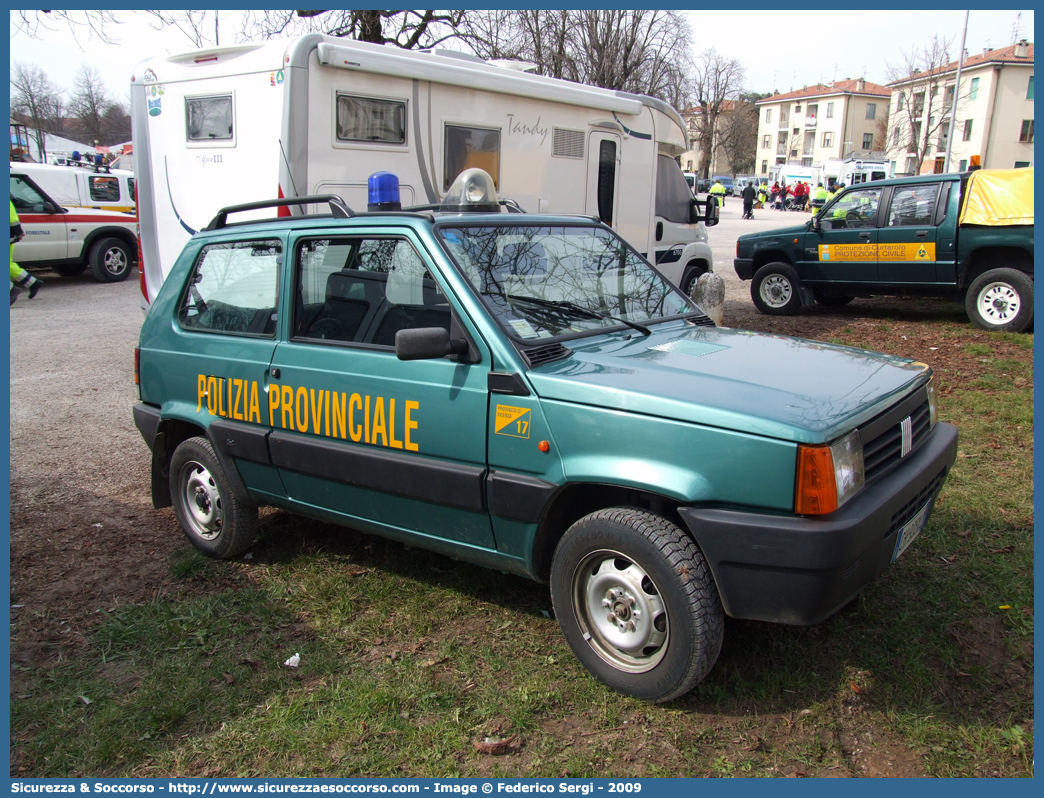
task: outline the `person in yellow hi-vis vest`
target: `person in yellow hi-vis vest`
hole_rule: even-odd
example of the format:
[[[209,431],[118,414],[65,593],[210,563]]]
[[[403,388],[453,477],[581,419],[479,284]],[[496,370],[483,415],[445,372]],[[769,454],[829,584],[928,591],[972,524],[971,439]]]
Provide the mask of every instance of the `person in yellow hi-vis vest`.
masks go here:
[[[824,188],[822,183],[820,182],[812,193],[811,197],[812,213],[814,218],[827,202],[830,193]]]
[[[719,178],[714,184],[709,191],[709,194],[715,197],[720,207],[724,208],[724,199],[726,194],[726,190]]]
[[[15,262],[13,258],[13,249],[16,242],[25,236],[12,199],[10,203],[10,223],[11,227],[10,250],[10,275],[11,285],[10,302],[13,306],[22,288],[29,289],[29,299],[34,298],[42,285],[42,281],[32,276]]]

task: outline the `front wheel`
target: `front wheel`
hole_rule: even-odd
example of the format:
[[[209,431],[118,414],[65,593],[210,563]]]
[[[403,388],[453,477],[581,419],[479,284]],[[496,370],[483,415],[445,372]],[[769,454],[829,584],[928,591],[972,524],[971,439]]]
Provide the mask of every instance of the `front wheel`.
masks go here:
[[[131,267],[131,254],[129,246],[118,238],[105,238],[93,245],[88,259],[92,275],[99,281],[108,283],[121,282],[128,277]]]
[[[685,294],[691,298],[693,291],[700,276],[707,273],[707,269],[697,266],[688,266],[682,279],[682,289]]]
[[[258,529],[258,510],[239,501],[234,494],[210,442],[201,436],[185,440],[177,447],[171,459],[169,488],[176,517],[192,545],[209,556],[222,559],[236,556],[246,551],[254,542]]]
[[[663,702],[685,695],[710,672],[719,654],[723,637],[723,609],[707,563],[694,542],[679,527],[662,517],[636,508],[612,508],[587,515],[568,529],[556,548],[551,570],[551,592],[554,609],[567,643],[586,669],[604,684],[617,691],[646,701]]]
[[[1016,332],[1024,330],[1032,324],[1034,293],[1032,278],[1018,270],[1010,268],[1000,268],[985,272],[972,282],[966,297],[966,310],[971,321],[979,328],[990,331],[1009,331]]]
[[[798,290],[799,285],[797,275],[793,268],[785,263],[778,262],[768,264],[760,268],[753,277],[751,288],[752,301],[760,312],[772,315],[794,315],[801,306]]]

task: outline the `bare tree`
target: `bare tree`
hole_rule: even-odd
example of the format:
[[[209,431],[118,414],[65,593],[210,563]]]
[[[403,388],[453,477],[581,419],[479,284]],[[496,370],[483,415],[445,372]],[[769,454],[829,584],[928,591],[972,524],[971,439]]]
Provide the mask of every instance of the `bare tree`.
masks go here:
[[[78,128],[78,133],[87,144],[112,144],[124,139],[125,128],[130,126],[124,123],[127,118],[126,109],[112,98],[97,72],[92,68],[85,66],[78,71],[74,86],[74,92],[69,108]]]
[[[181,11],[148,10],[144,12],[154,18],[154,28],[158,30],[165,28],[173,28],[179,31],[197,48],[220,45],[220,11],[187,10]]]
[[[355,10],[312,10],[248,11],[241,35],[248,40],[264,39],[315,32],[379,44],[391,43],[405,49],[432,47],[454,37],[465,11],[407,10]]]
[[[912,161],[914,174],[919,174],[925,160],[939,145],[939,137],[944,125],[948,126],[953,94],[953,78],[947,68],[950,64],[949,50],[952,40],[934,35],[929,41],[902,51],[902,60],[896,65],[886,64],[886,73],[889,83],[897,97],[897,106],[892,123],[892,136],[886,142],[887,152],[894,158],[906,153],[908,161]]]
[[[714,151],[718,145],[720,118],[724,110],[731,107],[739,95],[744,79],[744,69],[738,59],[730,59],[720,54],[713,47],[701,52],[692,65],[689,94],[695,114],[695,135],[701,155],[699,173],[703,178],[708,178]]]
[[[515,12],[493,11],[470,11],[458,29],[460,37],[479,57],[521,60],[533,63],[538,74],[624,91],[648,94],[678,106],[684,95],[684,60],[691,34],[684,16],[674,11],[638,10],[548,10],[530,9]]]
[[[61,132],[61,114],[63,103],[61,93],[48,78],[40,67],[28,64],[16,63],[11,76],[11,107],[14,112],[22,114],[27,122],[34,128],[37,143],[42,161],[46,161],[46,134]]]
[[[80,35],[95,36],[107,44],[119,43],[112,37],[112,27],[121,24],[113,10],[42,11],[38,10],[11,10],[10,15],[10,24],[12,36],[18,33],[24,33],[33,38],[38,38],[40,30],[52,31],[61,25],[66,25],[76,39]]]
[[[719,116],[718,146],[731,164],[733,175],[740,173],[753,173],[756,165],[756,155],[759,120],[759,111],[755,105],[757,101],[771,95],[756,93],[743,93],[732,105],[729,111]]]

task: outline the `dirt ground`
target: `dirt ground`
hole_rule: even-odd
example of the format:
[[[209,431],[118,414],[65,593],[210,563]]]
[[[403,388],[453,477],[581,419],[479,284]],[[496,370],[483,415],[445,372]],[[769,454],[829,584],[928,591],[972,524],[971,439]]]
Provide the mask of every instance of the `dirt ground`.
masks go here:
[[[87,277],[49,280],[40,296],[30,303],[24,295],[11,310],[11,561],[12,665],[43,669],[82,654],[101,611],[149,600],[169,584],[169,554],[185,542],[170,510],[154,511],[150,498],[149,454],[131,420],[130,408],[137,399],[133,381],[133,352],[142,318],[135,275],[123,285],[99,285]],[[882,299],[858,300],[841,309],[812,309],[794,317],[777,318],[760,315],[735,285],[728,291],[725,325],[823,340],[835,339],[928,362],[951,388],[975,377],[975,362],[959,347],[939,339],[936,326],[923,326],[923,319],[945,317],[966,324],[963,307],[939,301]],[[880,731],[852,724],[842,744],[866,775],[916,775],[923,771],[920,759],[901,746],[864,745],[859,734],[880,736]],[[994,356],[1032,362],[1033,351],[992,340]],[[763,725],[761,735],[796,734],[794,719],[782,716]],[[20,678],[18,667],[12,669],[11,695],[19,694]],[[765,745],[770,739],[737,740],[737,747]],[[649,738],[647,756],[670,742]],[[581,718],[551,724],[587,724]]]

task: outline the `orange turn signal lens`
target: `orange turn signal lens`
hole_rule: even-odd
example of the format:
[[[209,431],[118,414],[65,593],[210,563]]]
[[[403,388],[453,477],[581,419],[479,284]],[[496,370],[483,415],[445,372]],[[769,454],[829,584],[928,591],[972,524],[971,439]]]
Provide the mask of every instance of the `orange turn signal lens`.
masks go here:
[[[837,488],[832,454],[829,446],[808,446],[800,445],[798,449],[794,510],[796,514],[813,515],[821,515],[833,512],[838,506]]]

